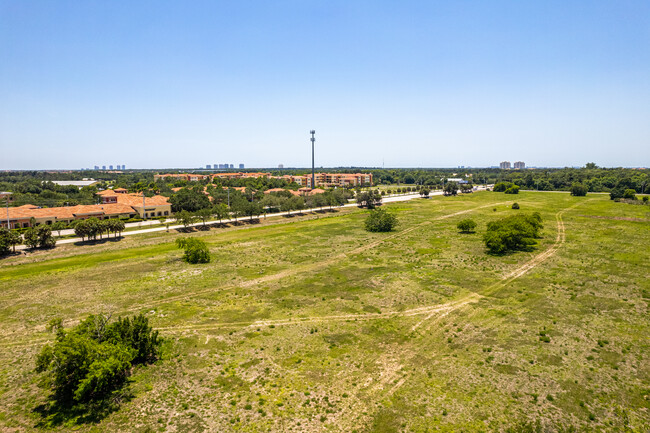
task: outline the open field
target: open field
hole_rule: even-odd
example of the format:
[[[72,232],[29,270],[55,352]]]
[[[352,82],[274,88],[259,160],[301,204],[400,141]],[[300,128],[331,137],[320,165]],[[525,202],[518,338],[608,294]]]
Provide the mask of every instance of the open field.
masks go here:
[[[154,233],[89,247],[63,246],[51,251],[0,261],[0,431],[33,431],[42,420],[33,410],[46,399],[33,372],[36,353],[53,336],[45,331],[46,322],[60,316],[69,327],[90,313],[107,312],[118,314],[145,312],[167,342],[162,361],[133,373],[131,387],[136,397],[96,424],[76,424],[71,419],[54,426],[54,430],[105,431],[297,431],[419,432],[436,431],[522,431],[538,422],[550,431],[650,431],[650,247],[650,207],[613,203],[605,195],[574,196],[524,191],[517,196],[482,192],[456,197],[439,197],[385,205],[398,214],[400,225],[394,233],[369,233],[363,230],[364,211],[350,209],[304,218],[283,218],[256,227],[193,233],[210,244],[213,262],[205,265],[187,265],[172,241],[183,234]],[[502,256],[487,256],[481,237],[487,222],[498,217],[531,210],[542,213],[545,234],[534,251]],[[459,234],[454,225],[467,216],[478,221],[477,234]],[[509,208],[514,200],[522,206],[518,212]]]

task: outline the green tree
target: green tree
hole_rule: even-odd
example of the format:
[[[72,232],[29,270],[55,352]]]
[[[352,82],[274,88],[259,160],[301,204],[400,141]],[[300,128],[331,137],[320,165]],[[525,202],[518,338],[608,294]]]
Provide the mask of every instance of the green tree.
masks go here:
[[[365,230],[372,232],[390,232],[398,225],[398,221],[395,215],[389,212],[384,209],[371,209],[365,221]]]
[[[169,200],[172,206],[172,212],[179,212],[184,210],[190,212],[195,212],[201,209],[212,207],[212,205],[208,197],[198,188],[189,189],[183,188],[173,195],[171,196]]]
[[[623,198],[626,199],[636,200],[636,192],[635,190],[630,188],[631,189],[626,189],[623,194]]]
[[[419,194],[420,192],[421,197],[425,198],[429,198],[430,192],[429,188],[425,187],[423,187],[422,189],[421,187]]]
[[[36,360],[36,371],[45,374],[47,380],[42,381],[42,385],[52,390],[55,404],[69,406],[94,402],[109,398],[122,387],[133,365],[153,362],[159,355],[160,342],[157,331],[152,330],[146,317],[141,314],[131,319],[126,317],[110,324],[110,317],[99,315],[91,315],[69,331],[63,330],[61,319],[50,321],[50,328],[56,330],[56,339],[52,345],[46,344],[42,349]]]
[[[175,218],[179,223],[183,225],[186,230],[189,226],[190,226],[195,222],[196,218],[193,214],[188,211],[184,210],[180,210],[182,211],[175,213]]]
[[[585,185],[581,183],[574,182],[571,187],[571,192],[570,190],[571,195],[576,196],[586,196],[588,191],[588,187]]]
[[[184,249],[183,260],[191,264],[204,263],[209,263],[211,259],[209,250],[206,243],[202,240],[195,238],[190,237],[186,238],[180,238],[176,240],[177,247]]]
[[[55,246],[56,241],[52,235],[51,229],[48,226],[40,225],[38,226],[29,228],[24,234],[25,244],[30,248],[50,248]]]
[[[229,211],[227,205],[224,203],[220,203],[218,204],[217,204],[213,207],[212,212],[219,221],[221,223],[222,219],[229,217]]]
[[[369,209],[373,209],[382,202],[382,196],[376,191],[365,191],[357,194],[357,204],[361,207],[365,207]]]
[[[513,186],[514,185],[510,182],[499,182],[495,184],[493,190],[495,192],[504,192],[509,188]]]
[[[60,232],[65,229],[67,228],[67,224],[65,222],[61,221],[56,221],[50,226],[53,231],[57,231],[57,235],[60,237],[61,236]]]
[[[4,227],[0,227],[0,255],[8,254],[11,248],[15,254],[15,246],[21,243],[22,239],[19,233],[13,230],[10,230]]]
[[[114,232],[116,239],[118,235],[121,236],[121,233],[124,231],[125,227],[125,223],[119,219],[108,219],[107,222],[109,230],[110,231]]]
[[[74,225],[74,229],[75,235],[80,237],[82,238],[82,242],[85,241],[86,237],[90,238],[90,229],[86,221],[87,220],[77,220]]]
[[[508,188],[503,192],[506,194],[518,194],[519,192],[520,187],[516,185],[512,185],[512,186]]]
[[[202,220],[203,224],[204,228],[205,227],[207,220],[211,218],[212,216],[212,208],[204,208],[196,211],[194,214],[198,219]]]
[[[452,181],[453,182],[450,182],[446,183],[443,189],[443,195],[448,196],[453,196],[457,195],[458,189],[459,188],[457,183]]]
[[[536,240],[540,235],[540,231],[543,227],[541,217],[539,213],[536,212],[532,214],[523,214],[515,215],[501,219],[488,223],[487,230],[483,239],[490,253],[495,254],[502,254],[509,251],[528,250],[532,245],[536,244]]]
[[[471,219],[464,219],[459,222],[458,221],[457,227],[461,232],[466,233],[472,233],[476,227],[477,225],[475,221]]]

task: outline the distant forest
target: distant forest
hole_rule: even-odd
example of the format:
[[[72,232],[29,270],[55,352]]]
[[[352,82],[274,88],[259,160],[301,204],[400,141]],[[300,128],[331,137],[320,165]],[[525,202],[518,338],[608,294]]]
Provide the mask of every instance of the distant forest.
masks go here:
[[[650,187],[650,169],[602,168],[590,163],[582,168],[504,170],[496,168],[408,169],[365,169],[361,168],[343,169],[321,169],[317,171],[340,172],[372,172],[375,185],[385,184],[426,185],[440,188],[448,178],[462,178],[473,184],[492,184],[503,181],[511,182],[525,189],[549,191],[554,190],[568,191],[575,182],[585,185],[590,192],[609,192],[616,188],[633,189],[638,193],[646,193]],[[91,171],[62,172],[42,171],[12,171],[0,172],[0,190],[13,193],[13,206],[28,204],[46,207],[98,203],[95,192],[110,187],[122,187],[134,192],[143,192],[147,195],[160,194],[171,197],[174,193],[172,189],[197,184],[179,180],[160,180],[154,183],[153,176],[161,170],[128,170],[121,172]],[[226,187],[247,187],[254,191],[280,187],[298,189],[297,183],[290,184],[280,179],[249,178],[245,179],[218,180],[216,185]],[[52,180],[80,180],[91,177],[99,182],[95,185],[83,187],[55,185]],[[311,170],[303,169],[267,170],[274,175],[293,174],[307,174]],[[180,172],[213,173],[207,170],[189,170]],[[198,183],[209,184],[209,179]]]

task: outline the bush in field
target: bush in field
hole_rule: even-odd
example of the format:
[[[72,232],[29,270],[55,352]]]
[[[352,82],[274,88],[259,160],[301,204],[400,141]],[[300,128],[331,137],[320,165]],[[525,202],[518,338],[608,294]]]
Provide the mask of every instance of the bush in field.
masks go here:
[[[540,214],[536,212],[532,214],[524,214],[512,216],[497,220],[489,223],[483,239],[490,253],[495,254],[502,254],[511,251],[526,250],[536,243],[536,239],[540,237],[540,231],[543,227]]]
[[[630,199],[635,200],[636,198],[636,191],[633,189],[626,189],[623,194],[623,198],[626,199]]]
[[[457,227],[462,233],[472,233],[476,227],[477,225],[475,221],[471,219],[465,219],[458,222]]]
[[[211,261],[209,250],[206,243],[202,240],[195,238],[187,237],[189,238],[180,238],[176,240],[177,247],[185,249],[184,250],[183,260],[191,264],[204,263],[208,263]]]
[[[511,208],[515,210],[516,210],[520,209],[520,205],[516,202],[514,203],[513,203]]]
[[[512,186],[508,188],[504,191],[506,195],[507,194],[518,194],[519,192],[520,187],[516,185],[512,185]]]
[[[365,227],[367,231],[374,232],[388,232],[393,230],[397,226],[398,222],[397,218],[392,214],[383,209],[377,209],[371,210],[365,221]]]
[[[643,200],[644,203],[647,203],[649,199],[649,197],[647,196],[643,196],[642,200]]]
[[[113,405],[131,370],[133,365],[150,363],[158,358],[160,344],[157,331],[153,331],[144,315],[121,319],[110,323],[110,317],[101,315],[91,315],[72,329],[64,330],[60,319],[51,320],[49,328],[57,330],[54,344],[45,344],[36,360],[36,372],[45,373],[41,385],[53,391],[49,411],[56,411],[56,407],[74,408],[78,411],[90,410],[101,402],[109,400]]]
[[[581,183],[573,183],[571,189],[571,195],[576,196],[586,196],[588,191],[588,187],[585,185]]]

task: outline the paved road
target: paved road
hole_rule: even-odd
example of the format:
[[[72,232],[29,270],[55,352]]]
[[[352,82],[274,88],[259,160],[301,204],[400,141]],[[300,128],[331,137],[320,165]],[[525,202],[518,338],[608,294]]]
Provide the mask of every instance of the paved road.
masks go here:
[[[146,228],[139,230],[135,230],[123,232],[121,236],[129,236],[155,232],[167,231],[167,227],[160,225],[159,221],[148,221],[133,223],[126,223],[127,228],[138,227],[142,225],[156,225],[156,227]],[[388,197],[383,197],[382,203],[388,203],[411,200],[416,198],[420,198],[420,194],[408,194],[406,195],[399,195]],[[69,238],[57,240],[56,245],[60,245],[81,242],[82,238]],[[290,212],[282,212],[267,215],[267,218],[271,218],[300,213],[302,211],[292,211]],[[170,225],[169,230],[179,229],[185,227],[182,225]],[[357,203],[347,203],[341,207],[350,207],[357,206]],[[437,195],[442,195],[442,191],[435,191],[430,193],[430,196]],[[224,219],[221,223],[228,223],[235,222],[235,219]],[[16,247],[16,250],[23,250],[27,248],[24,244]],[[194,227],[204,225],[200,222],[191,225],[190,227]],[[60,232],[63,236],[65,232],[74,233],[73,229]],[[176,220],[172,219],[165,221],[170,223]]]

